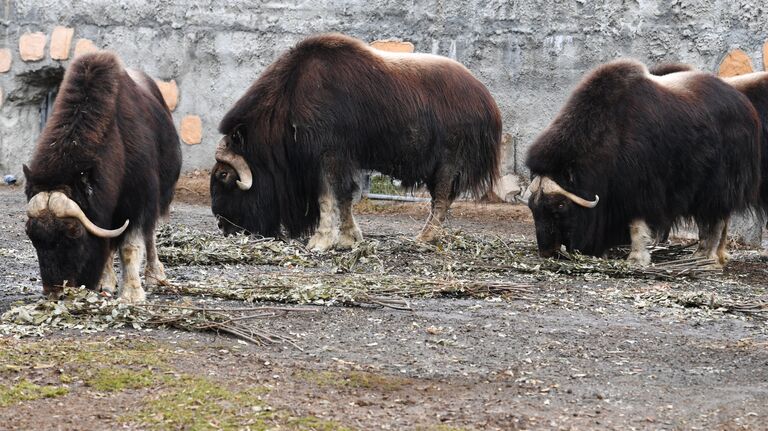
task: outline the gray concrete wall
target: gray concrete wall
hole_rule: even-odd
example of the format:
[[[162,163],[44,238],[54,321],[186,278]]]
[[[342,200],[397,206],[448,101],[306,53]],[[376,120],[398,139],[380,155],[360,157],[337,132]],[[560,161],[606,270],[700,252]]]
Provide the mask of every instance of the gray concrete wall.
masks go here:
[[[253,1],[187,0],[6,0],[0,4],[0,48],[7,47],[13,52],[12,69],[0,75],[4,101],[0,113],[0,173],[21,174],[21,163],[29,159],[39,128],[38,108],[40,93],[22,82],[20,74],[66,63],[53,61],[47,53],[42,61],[25,63],[18,56],[18,39],[23,33],[39,31],[49,36],[55,25],[75,28],[74,40],[87,37],[99,47],[118,52],[128,66],[141,68],[158,79],[177,80],[180,96],[174,115],[177,125],[185,115],[200,115],[203,127],[202,145],[184,145],[184,170],[210,167],[218,135],[215,126],[226,110],[269,63],[284,50],[307,35],[318,32],[339,31],[369,41],[396,37],[415,43],[416,51],[436,53],[453,57],[467,65],[492,91],[503,113],[505,132],[511,135],[505,171],[524,173],[524,150],[555,114],[581,76],[600,62],[627,55],[648,62],[683,61],[713,72],[729,49],[740,48],[750,55],[756,69],[763,70],[762,46],[768,38],[768,3],[762,0],[614,0],[610,1],[568,0],[503,1],[499,0],[378,0]]]

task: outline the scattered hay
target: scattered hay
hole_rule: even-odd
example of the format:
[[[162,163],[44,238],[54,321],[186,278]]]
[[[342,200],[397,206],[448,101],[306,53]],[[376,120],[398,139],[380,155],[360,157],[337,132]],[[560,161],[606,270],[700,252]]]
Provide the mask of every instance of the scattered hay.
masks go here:
[[[172,287],[173,292],[191,296],[205,296],[222,299],[255,302],[265,301],[292,304],[336,305],[355,306],[372,306],[385,307],[403,310],[410,310],[408,303],[398,298],[465,298],[484,299],[494,297],[509,299],[520,299],[533,293],[532,284],[492,280],[482,281],[458,279],[454,280],[391,275],[335,274],[322,275],[294,274],[265,274],[257,278],[250,277],[233,280],[206,280]]]
[[[54,329],[73,329],[85,332],[93,332],[128,326],[138,329],[149,327],[168,327],[190,331],[217,332],[226,333],[255,344],[265,344],[285,342],[293,344],[292,340],[286,336],[265,331],[248,324],[254,320],[268,318],[291,312],[313,312],[313,309],[299,308],[255,307],[245,308],[210,308],[168,303],[148,303],[136,305],[123,304],[116,300],[103,297],[96,292],[82,288],[65,287],[62,299],[55,301],[43,299],[31,304],[19,305],[10,309],[0,317],[0,334],[23,336],[42,336]]]
[[[157,231],[157,246],[160,259],[167,264],[172,266],[191,265],[215,265],[234,264],[271,265],[287,267],[296,266],[308,267],[315,265],[310,255],[300,243],[293,241],[287,242],[270,238],[258,238],[241,235],[235,235],[227,237],[217,234],[201,233],[184,226],[171,226],[165,225]]]

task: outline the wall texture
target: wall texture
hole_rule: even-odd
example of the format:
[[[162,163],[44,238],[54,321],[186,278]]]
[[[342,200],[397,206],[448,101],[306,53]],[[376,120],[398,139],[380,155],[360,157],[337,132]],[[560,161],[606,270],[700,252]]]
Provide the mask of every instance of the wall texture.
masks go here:
[[[129,67],[141,68],[157,79],[176,83],[178,94],[174,117],[178,127],[184,126],[186,141],[202,143],[183,146],[185,170],[210,167],[217,138],[216,124],[226,110],[273,59],[304,36],[317,32],[338,31],[369,41],[396,37],[413,43],[417,52],[430,52],[453,57],[467,65],[490,89],[503,112],[505,133],[509,134],[505,172],[525,173],[524,162],[525,149],[555,114],[581,76],[598,63],[628,55],[647,62],[685,61],[705,70],[716,71],[728,53],[737,48],[744,52],[729,56],[729,61],[750,63],[757,70],[763,70],[768,28],[768,3],[761,0],[534,0],[524,1],[480,0],[310,0],[125,0],[4,0],[0,5],[0,98],[0,174],[21,174],[21,164],[28,160],[40,127],[40,103],[70,61],[52,58],[72,57],[76,44],[81,51],[92,45],[118,52]],[[23,61],[19,41],[30,33],[41,32],[45,44],[41,61]],[[22,51],[40,49],[26,39]],[[11,58],[8,72],[3,72],[4,55]]]

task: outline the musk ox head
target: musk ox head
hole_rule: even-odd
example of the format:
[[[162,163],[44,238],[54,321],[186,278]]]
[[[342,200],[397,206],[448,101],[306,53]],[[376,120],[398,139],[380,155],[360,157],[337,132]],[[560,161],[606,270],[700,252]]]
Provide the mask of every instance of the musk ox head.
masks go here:
[[[240,233],[256,234],[263,236],[277,236],[280,231],[279,203],[276,194],[273,176],[268,170],[256,163],[250,165],[243,156],[234,152],[230,145],[231,136],[225,136],[218,144],[216,152],[216,163],[211,171],[210,190],[212,201],[212,212],[217,219],[219,227],[225,235]]]
[[[24,173],[27,179],[26,192],[28,198],[26,232],[36,250],[39,262],[44,295],[57,296],[65,285],[70,286],[84,285],[88,288],[95,288],[99,281],[109,250],[109,239],[120,235],[128,228],[128,219],[121,228],[112,230],[104,229],[96,225],[83,211],[91,206],[90,198],[91,190],[87,172],[83,172],[73,185],[61,187],[55,190],[41,190],[35,183],[33,173],[24,165]]]
[[[571,251],[574,244],[573,238],[576,233],[574,229],[578,226],[577,219],[577,211],[584,209],[593,209],[599,203],[599,197],[595,196],[595,201],[589,201],[566,190],[549,177],[536,176],[532,181],[525,194],[528,199],[528,205],[533,214],[539,253],[542,257],[553,257],[560,249],[561,245],[565,245],[567,250]]]

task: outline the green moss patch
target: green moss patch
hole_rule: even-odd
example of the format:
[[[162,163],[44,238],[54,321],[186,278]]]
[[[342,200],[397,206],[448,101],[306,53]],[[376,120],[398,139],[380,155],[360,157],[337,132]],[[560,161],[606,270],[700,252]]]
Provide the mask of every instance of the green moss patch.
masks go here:
[[[319,386],[356,389],[367,389],[382,392],[391,392],[396,391],[413,382],[410,379],[358,371],[337,372],[329,371],[324,371],[316,372],[306,371],[299,373],[298,377],[304,380],[318,385]]]
[[[92,375],[85,379],[85,383],[89,386],[98,391],[105,392],[117,392],[129,389],[139,389],[153,386],[162,382],[158,376],[150,370],[146,370],[136,371],[131,369],[119,368],[99,368]]]
[[[191,431],[249,429],[253,431],[271,429],[270,422],[273,415],[271,411],[258,397],[263,392],[262,388],[239,390],[231,390],[206,378],[185,376],[163,389],[159,395],[154,395],[145,399],[144,407],[134,415],[122,417],[122,422],[139,424],[150,429],[173,430],[182,429]]]
[[[33,383],[23,378],[21,381],[11,386],[0,385],[0,407],[5,407],[25,401],[29,401],[44,398],[53,398],[69,394],[68,388],[61,386],[41,386]]]

